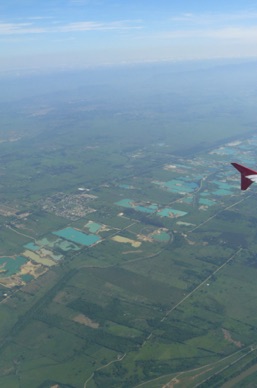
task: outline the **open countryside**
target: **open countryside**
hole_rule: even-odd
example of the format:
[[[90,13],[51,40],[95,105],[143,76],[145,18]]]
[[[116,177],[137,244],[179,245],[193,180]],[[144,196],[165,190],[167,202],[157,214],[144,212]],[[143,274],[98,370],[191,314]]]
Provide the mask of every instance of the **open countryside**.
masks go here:
[[[85,387],[220,387],[256,381],[257,337],[256,294],[257,290],[256,239],[257,214],[256,210],[256,186],[245,192],[240,191],[240,176],[230,163],[236,161],[254,169],[257,165],[256,152],[257,138],[253,123],[256,119],[256,92],[242,85],[235,104],[243,105],[243,96],[248,95],[249,110],[238,115],[237,124],[232,121],[230,88],[221,98],[223,117],[217,116],[216,84],[210,80],[210,88],[199,95],[194,110],[184,110],[181,98],[188,89],[186,82],[171,95],[169,91],[175,76],[165,89],[168,67],[159,80],[160,105],[151,103],[159,98],[150,95],[133,80],[137,98],[126,101],[126,87],[119,92],[120,99],[104,87],[90,86],[86,90],[79,87],[67,94],[43,95],[10,103],[1,107],[1,122],[5,141],[0,144],[0,386],[14,388]],[[194,100],[198,86],[193,84],[187,95],[187,107]],[[185,80],[191,79],[191,68],[185,74]],[[189,136],[189,127],[195,127],[194,136]],[[152,74],[147,66],[140,74]],[[115,87],[116,72],[110,76]],[[13,137],[21,139],[13,142]]]

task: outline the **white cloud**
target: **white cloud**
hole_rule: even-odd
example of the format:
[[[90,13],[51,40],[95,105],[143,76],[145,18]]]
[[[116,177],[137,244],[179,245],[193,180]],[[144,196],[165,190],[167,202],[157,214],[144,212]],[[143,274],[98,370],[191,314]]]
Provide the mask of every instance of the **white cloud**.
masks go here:
[[[238,13],[202,13],[198,14],[188,13],[184,13],[179,15],[173,16],[170,19],[171,22],[184,23],[189,23],[201,25],[202,24],[218,24],[223,23],[221,24],[227,25],[233,23],[248,23],[251,21],[257,20],[257,12],[240,12]]]
[[[227,28],[222,28],[224,29],[206,31],[205,33],[207,37],[214,38],[232,40],[236,40],[241,41],[245,40],[250,41],[256,41],[257,43],[257,27],[229,27]]]
[[[53,22],[51,26],[45,26],[43,27],[37,26],[32,23],[0,23],[0,35],[6,35],[29,34],[57,33],[80,32],[86,31],[109,30],[125,30],[138,29],[142,28],[140,24],[142,23],[136,19],[136,21],[124,20],[122,21],[117,21],[104,23],[91,21],[77,22],[53,26]]]
[[[132,25],[134,24],[130,21],[117,21],[115,22],[106,23],[94,22],[76,22],[61,26],[55,31],[58,32],[63,32],[86,31],[107,30],[122,30],[139,29],[142,27],[138,25]]]
[[[33,26],[33,24],[31,23],[0,23],[0,35],[9,35],[26,34],[44,33],[44,28]]]
[[[160,39],[182,39],[201,38],[202,40],[209,39],[229,40],[246,41],[246,40],[250,42],[257,41],[257,27],[225,27],[223,28],[219,28],[215,29],[211,28],[207,29],[200,29],[178,30],[172,31],[161,34],[159,36]]]

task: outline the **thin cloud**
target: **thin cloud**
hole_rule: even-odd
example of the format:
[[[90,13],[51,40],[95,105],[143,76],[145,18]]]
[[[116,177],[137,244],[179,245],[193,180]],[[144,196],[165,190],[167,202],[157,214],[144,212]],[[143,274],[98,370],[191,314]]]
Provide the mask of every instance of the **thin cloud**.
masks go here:
[[[53,17],[51,16],[33,16],[26,18],[29,20],[37,20],[35,21],[40,20],[44,20],[53,19]]]
[[[0,35],[10,35],[29,34],[33,34],[42,33],[44,32],[44,28],[33,26],[33,24],[31,23],[0,23]]]
[[[229,27],[230,28],[225,28],[214,31],[207,31],[207,35],[211,38],[227,39],[232,40],[240,40],[257,41],[257,27],[242,27],[237,28]]]
[[[72,32],[86,31],[107,30],[123,30],[138,29],[142,28],[141,26],[137,25],[131,25],[131,23],[127,21],[118,21],[114,22],[107,23],[89,22],[78,22],[72,23],[62,26],[61,26],[56,30],[59,32]]]
[[[223,27],[225,28],[213,29],[198,29],[180,30],[172,31],[159,35],[159,38],[168,39],[182,39],[193,38],[210,39],[233,40],[244,41],[242,40],[253,41],[257,41],[257,27]]]
[[[90,31],[116,30],[122,30],[141,29],[140,21],[133,21],[126,20],[122,21],[117,21],[105,23],[99,22],[90,21],[78,22],[71,23],[55,26],[37,26],[32,23],[0,23],[0,35],[9,35],[32,34],[57,33],[81,32]]]
[[[209,24],[220,24],[220,23],[224,24],[239,23],[237,22],[244,23],[248,23],[257,20],[257,12],[251,12],[243,11],[245,12],[233,13],[202,13],[198,14],[190,13],[183,13],[179,15],[172,16],[170,19],[171,22],[176,23],[186,23],[190,24],[191,23],[196,25]]]

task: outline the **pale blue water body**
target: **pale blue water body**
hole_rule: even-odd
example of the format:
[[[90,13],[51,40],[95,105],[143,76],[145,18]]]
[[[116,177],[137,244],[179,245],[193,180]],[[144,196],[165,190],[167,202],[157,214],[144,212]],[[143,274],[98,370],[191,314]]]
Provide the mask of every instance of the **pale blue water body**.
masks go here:
[[[134,201],[130,199],[125,199],[121,200],[115,203],[116,205],[128,208],[132,208],[132,203],[133,205]]]
[[[51,258],[56,261],[60,261],[63,257],[63,255],[59,254],[54,254],[53,252],[49,251],[49,253],[48,253]]]
[[[160,211],[156,214],[165,217],[172,217],[173,215],[174,219],[176,217],[181,217],[186,215],[187,214],[189,213],[182,211],[171,208],[165,208]]]
[[[88,229],[89,229],[90,233],[97,233],[102,227],[102,225],[94,222],[89,222],[89,223],[85,225]]]
[[[55,241],[49,241],[46,237],[44,238],[40,239],[42,240],[37,240],[36,243],[39,247],[39,249],[43,248],[41,247],[54,248],[59,239],[53,240]]]
[[[217,190],[212,192],[212,194],[220,196],[231,195],[232,193],[231,191],[223,189],[219,189]]]
[[[213,151],[213,153],[214,153],[222,155],[234,155],[238,153],[238,150],[236,149],[234,149],[230,147],[223,147]]]
[[[237,147],[241,149],[239,150],[251,151],[252,150],[252,146],[248,144],[241,144],[243,145],[240,145]]]
[[[183,189],[180,187],[181,188],[174,187],[169,187],[168,190],[170,192],[180,194],[185,193],[189,193],[192,191],[187,189]]]
[[[180,176],[180,180],[186,182],[187,186],[189,183],[192,187],[197,188],[198,186],[198,184],[194,182],[199,181],[204,177],[201,175],[191,175],[193,176],[181,177]]]
[[[37,243],[40,247],[45,246],[52,246],[50,247],[54,246],[56,240],[54,241],[50,241],[46,238],[44,238],[40,240],[35,241],[37,242]]]
[[[192,167],[187,165],[188,166],[181,164],[176,164],[176,168],[177,167],[185,169],[192,169]]]
[[[35,278],[31,275],[29,274],[24,274],[20,276],[23,282],[24,281],[26,283],[27,283]]]
[[[147,208],[155,210],[155,211],[158,210],[158,205],[156,204],[152,204],[148,206],[147,207]]]
[[[213,191],[212,194],[220,196],[231,195],[232,193],[231,189],[233,189],[233,186],[225,182],[217,181],[216,180],[212,182],[218,186],[218,190]]]
[[[180,180],[188,182],[190,182],[190,184],[196,188],[198,185],[194,182],[202,179],[202,175],[194,175],[190,176],[180,177]]]
[[[56,242],[56,246],[65,252],[70,251],[70,250],[77,251],[81,249],[79,246],[70,241],[65,240],[61,239],[58,239]]]
[[[254,137],[250,140],[249,141],[250,145],[253,146],[251,145],[256,146],[257,146],[257,138],[255,137]]]
[[[200,180],[204,177],[201,175],[195,175],[193,176],[194,180]]]
[[[40,246],[35,244],[32,242],[25,244],[24,247],[25,248],[32,251],[36,251],[40,250],[41,247]]]
[[[155,213],[158,209],[158,205],[154,204],[148,205],[149,206],[144,206],[140,205],[134,206],[135,203],[136,202],[130,199],[124,199],[120,201],[115,203],[116,205],[121,206],[127,208],[131,208],[135,210],[147,213]]]
[[[231,176],[235,174],[235,171],[225,171],[227,172],[223,172],[222,175],[223,177],[225,175],[227,177]]]
[[[170,240],[170,236],[169,234],[165,232],[162,232],[158,234],[154,234],[150,236],[155,240],[159,242],[168,242]]]
[[[135,209],[135,210],[151,214],[156,212],[156,209],[153,209],[149,207],[137,206],[133,208]]]
[[[131,189],[129,190],[134,189],[134,187],[130,185],[126,184],[119,184],[121,185],[117,185],[121,188],[126,189]]]
[[[196,189],[198,186],[199,185],[194,182],[188,182],[187,185],[192,189]]]
[[[218,187],[219,185],[219,188],[225,189],[225,190],[230,188],[232,186],[228,183],[215,180],[212,182],[217,185]]]
[[[94,244],[100,240],[100,237],[96,235],[92,234],[86,234],[70,227],[66,228],[55,232],[53,232],[53,234],[70,241],[77,243],[81,245],[90,246]]]
[[[189,193],[194,191],[198,186],[197,184],[191,181],[189,182],[185,180],[181,180],[173,179],[172,180],[165,182],[158,182],[156,183],[168,189],[168,191],[180,193]]]
[[[23,256],[19,256],[15,258],[16,259],[8,257],[0,258],[0,269],[4,272],[0,272],[0,277],[9,277],[19,272],[21,267],[26,263],[29,261],[24,257]]]
[[[207,206],[211,206],[215,205],[215,202],[211,200],[204,198],[200,198],[199,200],[199,204]]]
[[[234,149],[230,147],[225,147],[225,151],[227,155],[234,155],[238,153],[238,149]]]
[[[58,248],[66,252],[70,250],[72,250],[76,251],[82,249],[71,241],[64,240],[61,238],[57,238],[53,241],[50,241],[46,238],[44,238],[36,241],[36,244],[32,242],[25,245],[24,244],[24,248],[35,252],[43,248],[49,249],[53,249]],[[56,260],[60,260],[61,257],[53,255],[55,257],[51,257]]]
[[[208,167],[208,172],[210,173],[217,172],[217,168],[215,167],[210,167],[212,166]]]

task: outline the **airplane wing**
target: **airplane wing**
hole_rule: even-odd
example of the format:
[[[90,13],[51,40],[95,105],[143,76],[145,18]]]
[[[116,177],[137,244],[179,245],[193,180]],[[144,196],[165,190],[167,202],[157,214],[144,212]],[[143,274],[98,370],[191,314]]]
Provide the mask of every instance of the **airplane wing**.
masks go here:
[[[236,163],[230,163],[240,172],[241,176],[241,190],[246,190],[253,182],[257,182],[257,171],[251,169],[240,164]]]
[[[254,175],[248,175],[245,177],[249,179],[253,182],[256,182],[257,184],[257,175],[256,174]]]

